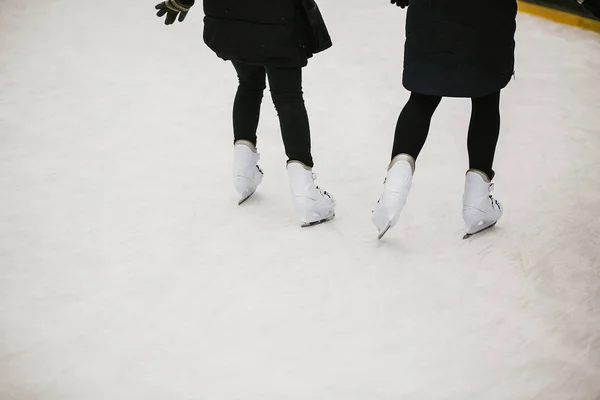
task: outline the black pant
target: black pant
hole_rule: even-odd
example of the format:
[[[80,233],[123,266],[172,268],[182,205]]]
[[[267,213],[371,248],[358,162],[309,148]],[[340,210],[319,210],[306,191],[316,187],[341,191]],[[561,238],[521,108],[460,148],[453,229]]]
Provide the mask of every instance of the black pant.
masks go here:
[[[257,145],[257,131],[263,94],[266,87],[266,79],[268,75],[271,96],[279,117],[282,136],[288,161],[300,161],[309,167],[313,167],[313,160],[311,154],[311,145],[309,121],[303,97],[302,84],[302,68],[268,67],[249,65],[237,62],[232,62],[238,74],[239,84],[233,108],[233,115],[234,137],[235,141],[245,140]]]
[[[487,174],[490,179],[494,178],[493,163],[500,130],[500,114],[499,109],[500,91],[486,96],[472,99],[472,111],[467,142],[469,158],[469,168],[479,170]],[[428,134],[432,117],[442,98],[437,96],[429,96],[416,93],[412,93],[408,102],[400,114],[396,128],[394,144],[392,154],[392,158],[400,154],[409,154],[416,160],[426,141]]]

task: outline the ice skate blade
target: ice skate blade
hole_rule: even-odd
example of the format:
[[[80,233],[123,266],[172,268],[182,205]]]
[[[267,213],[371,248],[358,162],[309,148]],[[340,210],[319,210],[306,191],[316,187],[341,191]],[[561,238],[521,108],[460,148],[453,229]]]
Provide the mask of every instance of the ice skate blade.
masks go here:
[[[304,228],[310,227],[314,226],[319,225],[332,220],[335,216],[335,214],[333,214],[333,215],[327,218],[320,220],[312,222],[302,222],[301,227]]]
[[[477,235],[486,231],[494,227],[497,223],[498,222],[494,222],[493,224],[477,232],[471,233],[467,233],[463,236],[463,240],[465,240],[473,236]]]
[[[378,236],[378,240],[381,240],[384,236],[391,228],[391,223],[388,223],[384,228],[384,229],[379,232]]]
[[[238,206],[242,205],[245,202],[256,193],[256,189],[246,196],[242,198],[238,201]]]

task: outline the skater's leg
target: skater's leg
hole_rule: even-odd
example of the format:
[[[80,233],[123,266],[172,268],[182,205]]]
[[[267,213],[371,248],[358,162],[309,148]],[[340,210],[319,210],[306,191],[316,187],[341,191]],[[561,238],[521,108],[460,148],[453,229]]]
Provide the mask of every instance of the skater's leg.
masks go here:
[[[472,99],[472,112],[468,136],[469,169],[481,171],[486,174],[490,180],[494,178],[493,163],[500,130],[500,114],[499,110],[500,96],[500,91],[499,91],[486,96]]]
[[[257,136],[256,136],[264,90],[266,87],[266,75],[265,68],[261,66],[255,66],[244,64],[237,62],[232,62],[238,74],[239,84],[234,103],[233,112],[234,141],[246,141],[250,143],[255,147],[257,142]]]
[[[267,68],[267,72],[272,98],[279,117],[282,136],[288,160],[287,168],[293,204],[300,217],[302,227],[310,226],[331,220],[335,215],[335,200],[332,195],[316,186],[312,172],[313,162],[311,154],[311,143],[309,121],[303,97],[302,86],[302,68],[290,68],[274,67]]]
[[[409,100],[399,116],[396,128],[392,155],[392,159],[401,154],[405,154],[409,155],[416,160],[425,143],[429,130],[432,117],[434,113],[441,101],[441,97],[435,96],[430,96],[416,93],[412,93]]]
[[[372,212],[372,221],[379,232],[378,237],[381,239],[389,229],[395,226],[406,203],[412,184],[412,178],[415,167],[415,162],[424,145],[429,131],[431,119],[441,100],[441,97],[424,95],[416,93],[412,93],[409,100],[399,116],[396,128],[392,157],[392,161],[389,165],[384,185],[384,191]]]
[[[263,174],[258,164],[260,156],[256,149],[257,138],[256,134],[259,120],[261,104],[266,83],[266,72],[264,67],[232,62],[238,74],[239,84],[233,107],[234,148],[233,183],[238,195],[238,204],[242,204],[255,193],[263,178]]]
[[[311,142],[309,121],[303,97],[302,84],[302,72],[301,68],[295,68],[273,67],[267,69],[270,88],[272,98],[279,117],[282,136],[288,161],[298,161],[310,168],[314,167],[311,152]]]
[[[500,91],[483,97],[472,99],[472,113],[468,139],[469,163],[469,169],[465,178],[465,187],[463,197],[463,216],[466,226],[466,233],[465,238],[494,226],[502,216],[503,212],[502,204],[491,195],[493,185],[491,181],[495,175],[492,168],[500,127],[500,115],[499,111]]]

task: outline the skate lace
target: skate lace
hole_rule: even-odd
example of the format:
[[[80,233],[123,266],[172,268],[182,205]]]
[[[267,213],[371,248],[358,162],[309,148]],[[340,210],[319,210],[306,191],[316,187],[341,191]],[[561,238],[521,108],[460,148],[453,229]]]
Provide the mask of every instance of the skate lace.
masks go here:
[[[494,183],[490,183],[489,188],[489,198],[493,207],[498,208],[500,208],[500,205],[498,201],[493,197],[492,193],[494,189]]]
[[[317,190],[320,193],[325,196],[332,198],[330,194],[325,190],[321,189],[318,185],[315,184],[315,186]],[[315,181],[317,180],[317,176],[316,173],[312,173],[313,180]]]
[[[325,190],[322,189],[318,186],[316,186],[316,188],[321,194],[330,198],[331,198],[330,194]]]

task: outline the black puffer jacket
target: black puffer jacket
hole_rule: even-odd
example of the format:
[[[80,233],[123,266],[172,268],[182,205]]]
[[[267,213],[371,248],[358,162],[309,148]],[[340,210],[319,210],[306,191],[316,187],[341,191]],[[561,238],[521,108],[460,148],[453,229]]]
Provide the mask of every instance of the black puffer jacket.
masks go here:
[[[584,8],[590,13],[598,19],[600,19],[600,0],[580,0],[578,1],[582,2]]]
[[[205,43],[220,57],[226,60],[235,60],[251,64],[283,66],[305,66],[309,58],[313,55],[308,44],[308,23],[299,0],[204,0],[205,21],[204,36]]]
[[[451,97],[480,97],[502,89],[508,84],[514,72],[514,60],[517,5],[516,0],[411,0],[408,8],[406,26],[406,36],[403,83],[408,90],[423,94]]]

